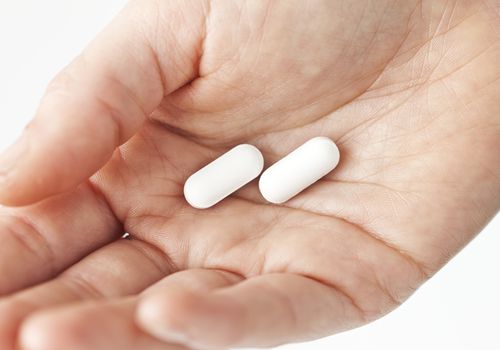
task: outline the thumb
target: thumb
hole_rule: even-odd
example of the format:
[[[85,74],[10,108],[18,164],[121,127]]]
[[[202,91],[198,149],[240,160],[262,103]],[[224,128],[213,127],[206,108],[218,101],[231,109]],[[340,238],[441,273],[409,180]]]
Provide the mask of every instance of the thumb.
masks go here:
[[[17,142],[0,157],[0,203],[8,205],[26,205],[74,188],[101,168],[108,160],[115,149],[135,134],[146,119],[161,102],[164,96],[181,87],[195,77],[201,44],[203,27],[203,11],[188,8],[184,2],[168,1],[132,1],[102,33],[65,69],[51,82],[33,120],[25,130]],[[190,33],[178,41],[179,33]]]

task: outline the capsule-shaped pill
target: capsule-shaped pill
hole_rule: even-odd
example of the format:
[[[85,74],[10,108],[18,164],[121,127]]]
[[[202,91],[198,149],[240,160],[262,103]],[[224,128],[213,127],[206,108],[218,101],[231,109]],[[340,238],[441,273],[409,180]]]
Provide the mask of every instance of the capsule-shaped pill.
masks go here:
[[[263,173],[259,182],[259,186],[261,193],[266,200],[272,203],[279,204],[284,203],[329,173],[338,165],[340,157],[338,148],[332,140],[326,137],[315,137],[302,145],[274,164]]]
[[[199,209],[206,209],[216,204],[243,186],[257,177],[263,171],[264,161],[261,152],[254,146],[247,144],[243,144],[235,147],[195,173],[188,178],[184,186],[184,194],[185,198],[190,205]]]

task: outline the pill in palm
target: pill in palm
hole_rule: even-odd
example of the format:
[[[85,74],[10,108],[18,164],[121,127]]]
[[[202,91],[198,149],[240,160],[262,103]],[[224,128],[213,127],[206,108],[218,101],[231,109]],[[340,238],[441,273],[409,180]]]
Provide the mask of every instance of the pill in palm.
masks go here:
[[[338,165],[340,157],[338,148],[332,140],[326,137],[315,137],[302,145],[274,164],[263,173],[259,182],[259,188],[264,198],[271,203],[280,204],[287,201],[329,173]]]
[[[262,171],[264,164],[263,156],[259,150],[254,146],[247,144],[243,144],[235,147],[189,177],[184,186],[184,195],[188,203],[192,206],[199,209],[206,209],[216,204],[243,186],[257,177]]]

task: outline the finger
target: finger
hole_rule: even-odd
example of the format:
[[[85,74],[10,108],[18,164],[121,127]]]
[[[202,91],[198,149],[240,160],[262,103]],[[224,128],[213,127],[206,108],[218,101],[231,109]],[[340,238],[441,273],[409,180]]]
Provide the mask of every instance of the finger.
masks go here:
[[[173,268],[164,254],[148,244],[137,240],[129,240],[121,239],[93,253],[72,267],[57,278],[51,281],[0,300],[0,349],[12,349],[15,345],[17,332],[24,319],[36,311],[65,304],[90,300],[107,299],[136,294],[171,272]]]
[[[241,347],[265,347],[278,345],[286,342],[301,341],[327,335],[354,327],[363,323],[364,319],[362,314],[345,295],[326,285],[302,276],[287,274],[271,274],[252,278],[238,284],[209,292],[188,290],[181,290],[175,286],[169,286],[152,294],[147,294],[141,302],[138,311],[138,323],[142,329],[165,341],[180,341],[184,344],[199,344],[203,346],[218,348]]]
[[[56,275],[94,250],[120,237],[123,232],[121,226],[102,197],[95,192],[89,184],[83,184],[70,193],[58,196],[31,206],[17,209],[4,208],[0,207],[0,296],[44,281]]]
[[[199,10],[189,13],[184,2],[168,1],[134,1],[101,33],[93,43],[50,84],[33,121],[20,138],[0,159],[0,202],[9,205],[24,205],[73,188],[98,170],[111,156],[115,148],[130,138],[141,126],[145,119],[159,104],[164,96],[180,87],[194,78],[202,39],[201,30],[196,30],[203,24],[203,17]],[[172,22],[177,25],[169,31],[163,28],[165,36],[156,38],[162,27],[172,26]],[[157,56],[158,47],[164,57],[160,60]],[[190,34],[181,37],[186,31]]]
[[[34,315],[24,324],[20,333],[20,345],[23,350],[65,350],[69,349],[76,350],[107,350],[111,349],[130,350],[183,350],[188,348],[178,345],[169,345],[145,333],[134,324],[134,315],[136,303],[136,297],[126,300],[103,302],[70,306],[59,309],[51,310]]]
[[[132,349],[180,349],[184,347],[169,345],[142,331],[135,325],[135,314],[138,298],[130,298],[126,300],[96,302],[90,305],[80,304],[59,309],[51,309],[35,314],[26,321],[20,333],[21,347],[28,350],[61,349]],[[210,292],[212,290],[230,285],[239,282],[242,278],[229,272],[214,270],[189,270],[172,274],[145,292],[153,294],[155,290],[169,288]]]

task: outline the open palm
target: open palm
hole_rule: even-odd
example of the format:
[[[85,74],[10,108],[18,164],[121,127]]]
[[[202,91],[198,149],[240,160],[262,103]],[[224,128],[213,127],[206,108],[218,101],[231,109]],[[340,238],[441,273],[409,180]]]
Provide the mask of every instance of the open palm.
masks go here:
[[[497,1],[372,1],[348,3],[341,1],[195,1],[133,1],[93,44],[52,83],[36,116],[17,147],[3,158],[0,198],[5,204],[30,206],[1,209],[0,287],[0,348],[13,349],[21,343],[26,349],[169,349],[180,347],[216,347],[265,346],[320,337],[366,323],[395,308],[476,234],[500,208],[500,24]],[[282,206],[266,203],[253,182],[211,209],[198,210],[188,206],[181,192],[186,177],[238,143],[256,144],[270,165],[310,138],[322,135],[333,138],[341,150],[341,164],[334,172]]]

